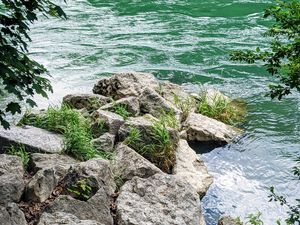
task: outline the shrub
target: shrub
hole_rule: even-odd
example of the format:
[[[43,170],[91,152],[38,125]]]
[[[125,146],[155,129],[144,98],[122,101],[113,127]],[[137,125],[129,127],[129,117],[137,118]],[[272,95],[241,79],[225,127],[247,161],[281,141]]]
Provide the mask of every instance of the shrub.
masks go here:
[[[20,147],[11,146],[8,151],[8,154],[18,156],[21,158],[22,162],[24,168],[27,169],[29,161],[29,153],[28,153],[23,145],[18,146]]]
[[[240,101],[234,100],[236,101],[230,101],[222,97],[218,96],[217,96],[213,99],[213,103],[209,102],[205,95],[200,97],[196,107],[196,112],[209,117],[231,125],[235,124],[243,120],[246,111],[245,108],[245,104]]]
[[[115,103],[112,109],[113,112],[123,117],[124,120],[126,120],[132,115],[130,114],[132,113],[128,112],[127,107],[126,105],[118,103]]]

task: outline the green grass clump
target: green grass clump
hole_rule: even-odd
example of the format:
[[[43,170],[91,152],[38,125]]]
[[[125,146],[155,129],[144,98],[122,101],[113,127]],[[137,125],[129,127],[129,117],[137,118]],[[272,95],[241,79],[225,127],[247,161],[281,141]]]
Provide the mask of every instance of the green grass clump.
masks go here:
[[[28,153],[23,145],[18,146],[20,147],[11,146],[8,151],[8,154],[17,156],[21,158],[22,162],[24,168],[26,169],[28,168],[29,158],[29,153]]]
[[[127,120],[131,115],[130,111],[129,113],[127,107],[127,106],[123,104],[117,103],[113,103],[112,111],[117,114],[123,117],[124,120]]]
[[[38,115],[28,117],[30,114],[25,115],[21,120],[21,124],[31,125],[48,130],[54,132],[58,133],[63,134],[65,143],[65,153],[74,157],[80,160],[87,160],[98,156],[103,157],[95,148],[91,141],[93,138],[91,130],[91,120],[83,117],[80,113],[66,105],[62,105],[61,107],[50,107],[44,112]]]
[[[174,163],[175,159],[175,155],[176,143],[172,142],[168,129],[164,120],[159,120],[154,123],[151,129],[151,133],[147,137],[148,140],[146,144],[140,132],[136,127],[131,127],[128,136],[123,142],[134,149],[158,167],[167,173],[171,173]]]
[[[175,94],[174,95],[174,100],[175,106],[181,110],[182,112],[182,119],[183,121],[188,117],[189,113],[193,111],[194,110],[196,106],[196,102],[194,98],[190,96],[185,98],[182,98]]]
[[[176,117],[176,113],[172,111],[167,112],[163,111],[162,114],[159,119],[161,124],[163,124],[167,126],[168,127],[175,129],[179,129],[180,126],[178,121]]]
[[[212,103],[208,102],[206,96],[202,96],[197,103],[196,112],[209,117],[220,121],[230,125],[234,125],[235,124],[242,121],[246,112],[245,105],[244,103],[237,101],[230,101],[222,97],[220,97],[216,96]]]
[[[68,193],[72,195],[75,198],[84,201],[86,201],[92,197],[93,193],[93,188],[88,184],[87,180],[83,179],[79,179],[75,184],[68,188],[67,189]]]

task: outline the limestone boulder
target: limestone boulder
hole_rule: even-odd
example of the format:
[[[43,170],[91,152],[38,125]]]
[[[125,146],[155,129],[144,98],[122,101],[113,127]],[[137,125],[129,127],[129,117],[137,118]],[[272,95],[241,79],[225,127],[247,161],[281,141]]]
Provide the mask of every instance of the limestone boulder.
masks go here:
[[[139,96],[144,88],[146,86],[156,89],[159,85],[157,80],[152,74],[146,73],[130,72],[132,73],[119,73],[107,78],[104,78],[98,81],[96,85],[94,86],[93,91],[94,93],[114,98],[115,99],[119,99],[131,96]]]
[[[154,90],[148,87],[146,87],[142,92],[139,98],[140,100],[141,113],[148,113],[158,118],[163,114],[161,113],[171,113],[169,112],[175,113],[179,122],[181,121],[181,110],[177,109],[175,105],[165,99]]]
[[[103,96],[94,94],[69,94],[71,95],[66,95],[63,99],[63,103],[70,106],[71,107],[77,109],[84,109],[84,108],[90,111],[98,109],[102,106],[106,104],[110,101],[108,97]]]
[[[103,121],[103,123],[105,123],[108,128],[108,132],[113,135],[117,134],[119,129],[123,124],[125,122],[123,118],[119,115],[115,113],[99,109],[100,110],[96,110],[92,115],[92,118],[96,121],[96,125],[99,124],[99,121]],[[101,132],[98,133],[101,134]],[[96,130],[95,128],[94,130]],[[95,131],[94,132],[95,134]]]
[[[27,201],[40,202],[44,202],[51,194],[54,189],[57,185],[59,181],[58,176],[56,176],[56,172],[54,167],[50,168],[48,168],[40,170],[37,172],[26,186],[25,190],[24,197]]]
[[[24,215],[22,211],[18,208],[17,204],[13,203],[9,203],[5,206],[1,206],[0,204],[0,224],[3,225],[27,225],[27,223]]]
[[[77,216],[67,213],[60,212],[56,212],[52,214],[47,213],[43,213],[40,218],[38,225],[63,225],[61,224],[68,225],[103,225],[103,224],[94,220],[79,220]]]
[[[70,182],[75,178],[84,179],[92,181],[98,187],[96,188],[104,187],[109,195],[114,193],[116,187],[113,176],[111,165],[109,161],[102,159],[98,158],[94,158],[89,160],[85,162],[82,162],[71,167],[67,173],[64,179],[64,185],[68,185],[68,182]]]
[[[113,221],[112,217],[110,213],[110,198],[104,187],[100,187],[100,188],[95,195],[91,197],[88,201],[83,201],[75,199],[70,196],[66,195],[61,195],[45,209],[45,212],[50,214],[55,215],[55,213],[63,213],[75,215],[80,220],[92,220],[104,225],[113,225]]]
[[[204,163],[196,153],[193,149],[191,149],[186,140],[180,140],[178,146],[176,150],[176,162],[173,171],[174,174],[182,179],[187,181],[197,192],[202,198],[206,193],[213,181],[213,177],[209,173],[207,168]]]
[[[221,144],[224,143],[228,143],[241,134],[240,130],[231,126],[225,124],[221,122],[203,115],[195,113],[190,113],[187,118],[183,125],[183,128],[186,132],[188,141],[205,141],[216,142]]]
[[[126,145],[125,145],[121,143],[116,147],[116,156],[114,168],[116,174],[121,178],[123,182],[130,180],[135,176],[143,178],[147,178],[153,175],[158,173],[162,173],[162,171],[149,161],[139,154],[137,152]]]
[[[98,151],[113,152],[114,148],[115,138],[116,140],[116,135],[111,134],[107,132],[108,133],[105,133],[98,138],[92,140],[92,142]]]
[[[0,204],[6,204],[10,202],[19,202],[23,193],[25,186],[23,179],[24,170],[23,167],[22,162],[20,157],[1,154],[0,157],[0,196],[1,196],[0,200]]]
[[[146,179],[135,177],[131,180],[125,183],[120,190],[120,194],[117,200],[118,209],[117,210],[117,219],[119,225],[155,225],[159,224],[170,225],[203,225],[203,218],[199,198],[194,189],[190,187],[188,183],[171,175],[161,174],[157,174]]]
[[[11,126],[10,130],[6,130],[0,127],[0,153],[6,152],[4,151],[8,148],[12,145],[16,146],[21,145],[25,146],[26,150],[32,152],[55,153],[60,153],[64,149],[63,138],[61,135],[52,133],[48,131],[38,128],[30,126],[16,127],[18,126]]]
[[[113,111],[116,106],[117,105],[121,105],[125,107],[128,112],[129,112],[131,116],[135,116],[139,115],[140,111],[140,106],[139,99],[136,97],[134,97],[130,96],[132,97],[123,98],[111,103],[105,105],[100,108],[100,109],[104,110]]]
[[[159,92],[157,89],[156,91],[164,98],[170,102],[175,103],[174,98],[176,96],[183,99],[190,97],[189,93],[185,92],[183,88],[179,85],[172,83],[168,81],[164,81],[160,83],[160,87]]]
[[[61,174],[60,178],[61,177],[64,176],[66,172],[71,166],[79,162],[73,158],[69,156],[60,154],[49,154],[37,153],[33,153],[30,155],[29,166],[30,170],[34,172],[35,173],[40,170],[48,168],[55,168],[56,172],[57,175]]]

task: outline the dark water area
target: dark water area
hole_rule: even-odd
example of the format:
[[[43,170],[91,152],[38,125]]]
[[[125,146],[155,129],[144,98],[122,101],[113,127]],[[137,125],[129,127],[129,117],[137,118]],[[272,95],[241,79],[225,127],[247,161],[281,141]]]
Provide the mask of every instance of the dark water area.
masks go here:
[[[131,71],[153,72],[158,78],[181,84],[187,89],[198,91],[200,82],[203,87],[216,87],[232,98],[240,98],[248,103],[248,115],[242,127],[246,132],[240,140],[224,147],[218,147],[211,151],[205,151],[200,155],[214,176],[214,183],[202,201],[207,225],[215,225],[219,216],[224,213],[243,218],[250,213],[262,211],[265,224],[274,224],[276,219],[285,215],[285,209],[274,203],[268,203],[268,187],[273,186],[290,200],[300,196],[299,182],[292,180],[289,171],[294,164],[290,156],[300,152],[300,94],[293,94],[280,102],[264,96],[267,90],[267,84],[273,80],[265,71],[261,65],[250,65],[234,63],[228,60],[229,52],[237,49],[254,48],[258,45],[266,47],[269,41],[260,35],[271,21],[262,20],[262,11],[273,1],[263,0],[209,0],[205,1],[195,0],[161,0],[153,1],[131,0],[80,0],[76,1],[59,2],[64,8],[69,17],[67,21],[56,19],[43,19],[31,28],[33,41],[30,48],[33,57],[49,69],[54,90],[49,101],[37,98],[42,109],[50,104],[57,104],[65,94],[77,92],[91,92],[92,86],[98,79],[116,72]]]

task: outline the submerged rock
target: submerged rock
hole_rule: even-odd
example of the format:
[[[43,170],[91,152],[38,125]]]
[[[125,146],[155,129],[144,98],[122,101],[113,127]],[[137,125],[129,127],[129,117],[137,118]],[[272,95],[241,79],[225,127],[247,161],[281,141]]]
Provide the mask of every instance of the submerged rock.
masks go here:
[[[191,185],[197,192],[202,198],[206,193],[213,181],[213,177],[209,173],[204,163],[194,151],[194,150],[189,147],[188,143],[184,140],[180,140],[178,146],[176,150],[176,162],[173,171],[174,174],[179,177],[191,184]]]
[[[131,96],[139,96],[144,88],[144,87],[157,88],[159,84],[156,78],[152,74],[146,73],[138,73],[134,72],[132,73],[122,73],[116,74],[111,77],[102,79],[97,82],[93,89],[94,93],[114,98],[115,99],[119,99]]]
[[[139,177],[143,178],[147,178],[157,173],[161,173],[163,172],[149,161],[128,146],[121,143],[116,148],[116,153],[115,166],[114,164],[115,170],[115,175],[116,173],[123,182],[124,182],[131,179],[136,176]]]
[[[17,204],[13,203],[8,203],[7,206],[1,206],[0,204],[0,224],[3,225],[27,225],[27,223],[24,215],[22,211],[18,208]]]
[[[23,180],[24,169],[23,168],[22,162],[20,157],[1,154],[0,157],[1,158],[0,163],[0,204],[6,204],[10,202],[19,202],[23,193],[24,187],[25,189],[25,184]]]
[[[98,109],[109,102],[109,98],[104,96],[93,94],[69,94],[71,95],[66,95],[63,99],[63,103],[68,105],[73,108],[78,109],[86,109],[89,111]]]
[[[118,209],[117,210],[117,219],[119,225],[155,225],[159,224],[170,225],[204,225],[200,202],[199,198],[196,192],[190,187],[188,183],[171,175],[157,174],[146,179],[135,177],[131,180],[125,183],[125,185],[121,188],[119,196],[117,200]]]
[[[67,213],[60,212],[56,212],[52,214],[47,213],[43,213],[39,221],[38,225],[81,225],[103,225],[102,223],[92,220],[81,220],[77,217],[74,215]]]
[[[61,135],[52,133],[48,131],[38,128],[30,126],[26,126],[22,127],[11,126],[10,130],[6,130],[0,127],[0,153],[6,152],[4,151],[12,145],[16,146],[21,145],[25,146],[26,150],[32,152],[56,153],[61,153],[64,148],[63,142],[63,138]]]
[[[225,124],[221,122],[203,115],[195,113],[190,113],[187,118],[183,125],[183,129],[186,130],[187,136],[187,140],[190,141],[214,141],[220,143],[228,143],[230,142],[239,135],[242,134],[240,130],[231,126]]]

